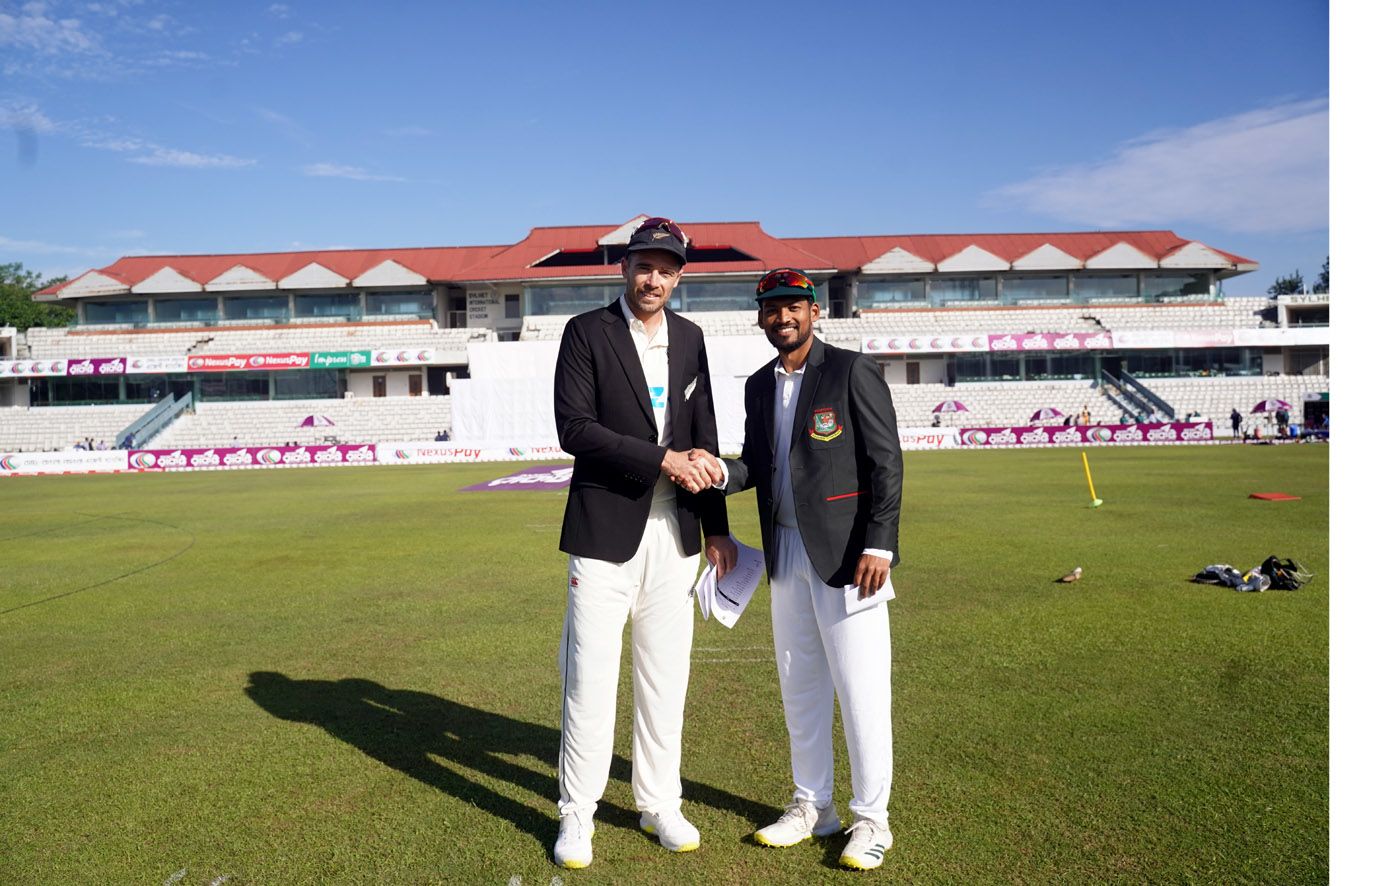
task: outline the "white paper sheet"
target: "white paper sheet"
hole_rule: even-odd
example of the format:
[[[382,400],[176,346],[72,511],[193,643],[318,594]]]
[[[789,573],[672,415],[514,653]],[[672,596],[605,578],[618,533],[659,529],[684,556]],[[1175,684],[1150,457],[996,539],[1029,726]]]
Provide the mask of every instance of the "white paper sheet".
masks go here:
[[[892,570],[883,585],[879,588],[875,594],[864,599],[859,599],[859,585],[847,585],[844,589],[846,614],[850,615],[874,607],[880,603],[895,599],[894,590],[892,584]]]
[[[738,549],[737,564],[722,579],[716,580],[716,571],[712,563],[708,565],[698,580],[695,591],[698,599],[702,616],[707,621],[712,613],[716,620],[727,628],[732,628],[744,611],[756,590],[765,569],[764,557],[762,551],[743,544],[730,535]]]

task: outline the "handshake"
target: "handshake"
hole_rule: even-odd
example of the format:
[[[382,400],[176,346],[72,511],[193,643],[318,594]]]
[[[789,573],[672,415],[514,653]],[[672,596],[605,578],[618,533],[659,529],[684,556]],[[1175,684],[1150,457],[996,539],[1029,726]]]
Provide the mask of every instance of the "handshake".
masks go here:
[[[696,493],[724,483],[724,471],[717,456],[698,448],[685,452],[668,450],[662,461],[662,470],[677,485],[692,493]]]

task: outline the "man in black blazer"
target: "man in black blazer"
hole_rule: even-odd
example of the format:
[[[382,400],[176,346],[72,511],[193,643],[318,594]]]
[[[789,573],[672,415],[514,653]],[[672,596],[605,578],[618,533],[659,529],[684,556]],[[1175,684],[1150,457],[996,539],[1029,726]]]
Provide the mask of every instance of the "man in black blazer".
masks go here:
[[[699,563],[702,526],[711,559],[721,559],[716,542],[729,537],[723,496],[709,487],[701,465],[687,456],[694,446],[717,453],[718,438],[702,330],[664,307],[684,271],[686,239],[679,225],[665,219],[648,219],[634,232],[622,263],[625,295],[611,305],[573,317],[563,332],[555,373],[555,417],[561,447],[576,458],[562,526],[560,548],[569,555],[568,599],[559,656],[563,688],[559,769],[561,827],[554,850],[555,862],[569,868],[586,867],[592,860],[593,813],[605,787],[611,760],[623,627],[631,616],[634,677],[633,788],[643,827],[671,851],[691,851],[699,846],[699,833],[681,814],[680,749],[693,625],[692,588]]]
[[[856,601],[871,601],[898,562],[898,526],[902,488],[902,458],[892,397],[876,363],[865,355],[827,345],[811,334],[820,313],[811,279],[796,269],[779,269],[766,274],[757,287],[758,322],[779,354],[747,380],[745,432],[741,457],[717,463],[696,454],[728,495],[755,486],[771,594],[773,631],[796,790],[781,819],[754,834],[762,846],[790,846],[811,836],[833,834],[842,827],[833,803],[833,693],[840,700],[852,771],[854,825],[840,863],[858,869],[878,868],[892,843],[887,810],[892,768],[889,617],[883,600],[848,612],[845,588],[854,584]]]

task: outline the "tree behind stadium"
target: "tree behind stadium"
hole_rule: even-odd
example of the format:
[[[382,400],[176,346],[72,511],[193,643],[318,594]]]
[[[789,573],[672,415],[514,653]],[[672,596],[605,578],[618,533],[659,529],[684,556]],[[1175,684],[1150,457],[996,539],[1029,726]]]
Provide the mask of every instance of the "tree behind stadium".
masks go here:
[[[0,264],[0,327],[12,326],[23,332],[32,327],[56,327],[69,325],[74,319],[75,311],[69,308],[35,302],[32,298],[33,293],[54,283],[66,281],[67,277],[57,277],[44,280],[35,272],[25,270],[20,262]]]

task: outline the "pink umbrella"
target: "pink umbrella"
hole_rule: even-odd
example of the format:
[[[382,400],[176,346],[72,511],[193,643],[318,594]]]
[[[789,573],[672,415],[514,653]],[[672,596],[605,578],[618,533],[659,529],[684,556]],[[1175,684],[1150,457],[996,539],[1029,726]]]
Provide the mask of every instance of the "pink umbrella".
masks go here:
[[[309,415],[298,425],[301,427],[327,427],[334,426],[335,422],[327,416],[321,415]]]
[[[1053,407],[1044,407],[1035,411],[1030,418],[1031,422],[1045,420],[1058,417],[1063,417],[1064,413]]]
[[[932,412],[936,414],[945,413],[968,412],[968,409],[962,402],[954,400],[945,400],[933,407]]]
[[[1284,409],[1292,409],[1291,404],[1280,399],[1269,398],[1259,402],[1255,405],[1251,411],[1253,413],[1263,413],[1274,412],[1281,408]]]

